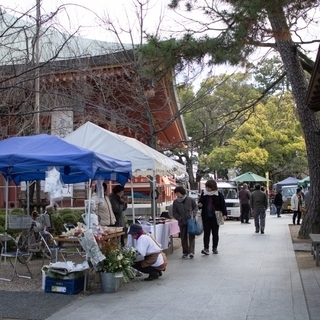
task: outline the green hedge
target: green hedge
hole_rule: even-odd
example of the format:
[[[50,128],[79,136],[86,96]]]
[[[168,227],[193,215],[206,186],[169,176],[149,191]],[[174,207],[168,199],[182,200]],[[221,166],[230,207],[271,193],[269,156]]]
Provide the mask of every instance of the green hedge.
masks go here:
[[[63,225],[65,223],[69,223],[77,226],[77,222],[83,222],[81,215],[85,212],[83,210],[68,208],[66,209],[62,209],[52,213],[49,213],[51,217],[52,226],[53,230],[52,231],[53,235],[60,235],[65,229]],[[5,209],[0,209],[0,233],[4,233],[5,229]],[[10,210],[10,214],[23,214],[23,209],[13,209],[15,210]],[[12,230],[8,228],[8,234],[15,235],[21,231],[19,230]]]
[[[51,219],[53,227],[53,231],[54,235],[59,235],[64,231],[66,231],[63,225],[65,223],[73,224],[73,225],[77,226],[77,222],[83,222],[81,215],[85,212],[83,210],[75,209],[68,209],[70,208],[66,209],[58,210],[57,213],[52,213],[51,215]]]

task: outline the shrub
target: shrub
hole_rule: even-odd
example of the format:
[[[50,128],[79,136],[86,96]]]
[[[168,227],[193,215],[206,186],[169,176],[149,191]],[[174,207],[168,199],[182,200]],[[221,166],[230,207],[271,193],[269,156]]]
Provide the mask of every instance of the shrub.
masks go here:
[[[66,231],[63,225],[65,223],[69,223],[74,225],[77,226],[77,222],[83,222],[82,219],[81,215],[83,214],[83,210],[66,209],[62,209],[57,212],[57,214],[51,214],[51,216],[52,226],[54,230],[53,232],[55,235],[59,235],[64,231]]]

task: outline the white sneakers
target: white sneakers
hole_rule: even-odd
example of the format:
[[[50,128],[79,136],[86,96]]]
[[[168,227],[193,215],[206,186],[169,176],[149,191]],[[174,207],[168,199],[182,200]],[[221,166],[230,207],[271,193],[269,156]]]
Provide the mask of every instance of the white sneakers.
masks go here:
[[[187,254],[183,254],[182,257],[183,259],[187,259],[188,258],[193,259],[194,257],[194,253],[190,253],[189,255]]]

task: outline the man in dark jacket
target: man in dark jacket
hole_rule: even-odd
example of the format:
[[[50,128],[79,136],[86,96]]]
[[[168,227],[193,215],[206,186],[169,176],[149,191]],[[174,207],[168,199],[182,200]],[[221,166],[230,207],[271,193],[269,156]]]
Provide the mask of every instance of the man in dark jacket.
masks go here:
[[[113,213],[114,213],[116,219],[116,223],[115,226],[121,227],[125,228],[125,217],[124,212],[127,208],[127,199],[124,195],[124,187],[121,185],[115,185],[112,190],[112,193],[110,193],[109,197],[111,204]],[[121,239],[121,245],[124,246],[125,244],[124,237],[122,234]]]
[[[276,206],[277,210],[277,214],[278,218],[281,217],[281,211],[283,203],[282,192],[281,188],[277,193],[274,200],[274,205]]]
[[[239,195],[238,195],[241,207],[241,218],[240,216],[241,223],[243,223],[250,224],[249,220],[250,206],[250,200],[251,194],[249,190],[248,189],[248,185],[245,183],[244,183],[241,190],[239,191]]]
[[[268,199],[266,193],[261,191],[260,189],[260,185],[258,184],[256,185],[255,186],[255,190],[251,195],[250,204],[253,210],[255,223],[255,232],[258,233],[261,231],[261,234],[264,234],[265,224],[266,214],[266,210],[268,206]]]

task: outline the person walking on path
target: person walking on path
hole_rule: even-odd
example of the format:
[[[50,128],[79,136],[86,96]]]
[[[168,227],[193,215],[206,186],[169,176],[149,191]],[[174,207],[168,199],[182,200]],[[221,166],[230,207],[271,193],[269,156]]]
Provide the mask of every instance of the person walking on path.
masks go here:
[[[258,183],[256,186],[255,184],[255,189],[251,195],[250,204],[253,210],[254,215],[255,227],[255,233],[259,233],[261,230],[261,234],[264,234],[265,226],[266,214],[266,210],[268,207],[268,199],[266,193],[260,190],[260,186]]]
[[[274,200],[274,205],[276,206],[277,210],[277,216],[278,218],[281,217],[281,211],[283,203],[282,191],[280,188],[277,193]]]
[[[209,255],[210,232],[212,235],[212,251],[214,254],[218,254],[219,230],[219,225],[217,221],[216,215],[216,211],[221,211],[225,221],[227,217],[227,211],[224,196],[218,190],[217,184],[215,180],[208,180],[205,185],[205,189],[202,193],[198,202],[198,206],[202,211],[202,217],[204,232],[203,243],[204,241],[204,249],[200,252],[205,255]]]
[[[293,212],[293,224],[296,224],[296,218],[297,220],[297,225],[300,225],[301,214],[302,202],[302,197],[301,190],[299,187],[296,191],[296,194],[292,196],[291,201],[291,209]]]
[[[190,259],[194,258],[195,248],[195,235],[190,235],[187,231],[187,227],[188,219],[196,217],[198,209],[196,203],[194,199],[186,195],[186,190],[180,186],[175,188],[174,192],[177,197],[173,202],[172,212],[173,216],[178,222],[180,229],[180,235],[183,254],[182,258],[190,258]]]
[[[248,189],[248,185],[245,183],[244,183],[241,190],[239,191],[239,195],[238,195],[241,207],[241,214],[240,219],[242,224],[243,223],[250,224],[249,220],[250,206],[250,200],[251,194],[249,190]]]

